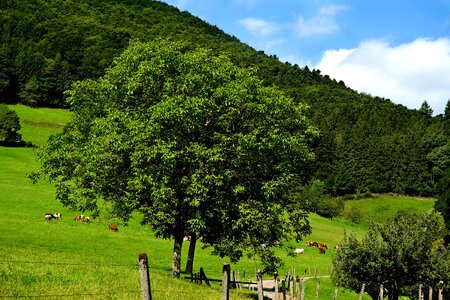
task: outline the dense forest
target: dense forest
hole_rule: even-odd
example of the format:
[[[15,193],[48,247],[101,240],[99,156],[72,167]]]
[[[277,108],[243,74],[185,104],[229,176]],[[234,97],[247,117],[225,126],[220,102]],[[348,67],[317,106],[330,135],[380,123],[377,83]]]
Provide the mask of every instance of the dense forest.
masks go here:
[[[448,102],[444,115],[435,116],[425,100],[420,110],[412,110],[400,105],[395,105],[389,100],[354,91],[317,70],[281,62],[276,56],[269,56],[242,43],[236,38],[190,14],[158,1],[142,0],[32,0],[28,1],[2,0],[0,4],[0,103],[21,103],[33,106],[58,107],[69,107],[65,100],[64,91],[70,88],[73,82],[89,78],[95,79],[103,75],[104,71],[129,43],[132,38],[147,41],[160,38],[183,42],[187,48],[207,48],[218,54],[225,54],[238,66],[258,68],[258,74],[266,85],[276,85],[297,102],[307,103],[310,107],[308,114],[321,132],[313,147],[317,158],[308,173],[311,179],[321,180],[329,193],[337,195],[359,192],[392,192],[419,195],[433,195],[436,184],[450,165],[450,106]]]

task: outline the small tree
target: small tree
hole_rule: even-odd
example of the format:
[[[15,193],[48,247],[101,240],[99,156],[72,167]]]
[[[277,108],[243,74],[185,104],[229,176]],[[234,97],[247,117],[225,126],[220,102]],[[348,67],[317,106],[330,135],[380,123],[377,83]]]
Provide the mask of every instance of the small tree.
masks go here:
[[[358,292],[364,282],[365,290],[373,299],[377,299],[381,283],[386,288],[389,299],[396,300],[401,295],[409,295],[411,288],[421,284],[434,286],[439,280],[448,281],[449,277],[447,270],[448,251],[443,248],[437,249],[433,246],[435,241],[441,239],[445,233],[441,220],[435,212],[428,212],[416,214],[399,214],[384,225],[371,224],[367,233],[360,242],[353,234],[345,238],[339,245],[339,250],[333,260],[333,268],[332,279],[342,285]]]
[[[5,105],[0,105],[0,144],[9,145],[20,142],[21,140],[21,135],[19,132],[21,128],[19,117],[18,117],[16,112],[11,110]]]
[[[344,210],[343,214],[344,218],[348,220],[353,223],[360,223],[362,218],[361,208],[360,210],[358,207],[347,205],[346,204]]]
[[[325,191],[325,183],[320,180],[313,180],[311,183],[303,187],[300,194],[300,198],[305,202],[308,203],[309,209],[313,212],[317,212],[318,210],[319,202],[326,196]]]
[[[444,110],[444,117],[446,120],[450,120],[450,99],[448,99]]]
[[[432,118],[433,110],[426,100],[424,100],[421,105],[421,106],[419,110],[420,114],[424,115],[425,116],[430,119]]]
[[[324,197],[319,200],[317,214],[332,219],[333,217],[337,217],[341,215],[342,215],[345,206],[345,202],[342,197]]]

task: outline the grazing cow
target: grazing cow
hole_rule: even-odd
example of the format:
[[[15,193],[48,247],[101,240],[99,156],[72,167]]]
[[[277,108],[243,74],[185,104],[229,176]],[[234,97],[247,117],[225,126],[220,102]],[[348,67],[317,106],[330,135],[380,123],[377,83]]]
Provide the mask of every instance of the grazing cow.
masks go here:
[[[312,241],[312,246],[315,247],[319,247],[318,242],[314,241],[313,243]]]
[[[294,250],[294,253],[298,255],[299,254],[304,254],[304,249],[302,248],[298,248]]]
[[[327,247],[326,243],[322,242],[318,242],[318,244],[319,248],[323,248],[327,249]]]
[[[59,220],[62,219],[62,214],[60,213],[50,214],[52,213],[46,213],[44,218],[45,218],[46,221],[50,221],[51,219],[55,219]]]
[[[118,231],[118,227],[115,225],[111,225],[111,223],[108,227],[109,230],[116,232]]]
[[[326,252],[326,248],[322,247],[319,247],[319,253],[321,254],[325,254]]]
[[[313,246],[313,242],[311,241],[307,241],[306,244],[306,246],[311,247]]]
[[[90,222],[90,218],[88,216],[82,215],[79,215],[75,216],[74,220],[76,221],[87,222],[89,223]]]
[[[46,221],[50,221],[52,219],[56,217],[54,215],[50,213],[46,213],[44,218],[45,218]]]

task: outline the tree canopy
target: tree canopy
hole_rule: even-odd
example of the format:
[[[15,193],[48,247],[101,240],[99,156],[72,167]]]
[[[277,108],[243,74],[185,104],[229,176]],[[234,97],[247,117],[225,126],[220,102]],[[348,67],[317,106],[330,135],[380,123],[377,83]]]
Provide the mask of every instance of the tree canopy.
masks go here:
[[[227,57],[214,55],[209,50],[189,50],[183,45],[160,40],[147,43],[133,41],[101,79],[78,82],[68,93],[68,99],[74,112],[74,117],[60,134],[50,138],[47,146],[39,152],[42,175],[56,183],[56,196],[64,204],[82,210],[99,210],[99,201],[110,203],[116,215],[126,221],[136,210],[144,215],[143,223],[151,225],[158,237],[174,238],[173,275],[179,276],[181,247],[184,236],[195,233],[220,256],[228,256],[235,262],[245,253],[258,255],[271,272],[280,264],[271,247],[283,244],[284,240],[293,236],[298,239],[310,232],[306,211],[301,201],[291,193],[290,187],[302,185],[309,180],[309,167],[314,157],[310,146],[318,133],[305,116],[306,105],[295,103],[275,87],[264,87],[253,70],[235,66]]]
[[[332,276],[333,280],[342,286],[350,288],[358,292],[365,283],[365,291],[374,299],[378,299],[380,284],[385,288],[390,300],[396,300],[401,295],[412,296],[421,284],[435,288],[439,281],[449,282],[449,251],[443,246],[445,230],[440,217],[434,212],[413,214],[400,213],[385,224],[381,225],[371,224],[368,231],[360,242],[353,234],[347,237],[339,244],[337,253],[333,261],[333,269]]]
[[[341,195],[369,190],[376,193],[390,192],[428,196],[435,194],[436,183],[441,175],[434,172],[441,170],[446,153],[445,148],[434,150],[444,145],[428,143],[434,136],[443,136],[448,140],[450,133],[450,124],[447,113],[442,116],[434,116],[431,107],[424,101],[421,108],[414,110],[393,103],[388,99],[357,92],[317,70],[280,61],[277,57],[251,48],[234,37],[190,14],[159,1],[125,0],[85,0],[71,1],[57,0],[25,1],[9,0],[0,2],[0,103],[20,103],[37,106],[64,107],[69,108],[64,91],[70,88],[73,82],[88,79],[97,80],[125,48],[130,39],[138,39],[144,42],[164,38],[174,41],[183,41],[188,49],[202,48],[210,49],[214,55],[227,55],[234,64],[241,67],[257,67],[256,73],[265,87],[275,85],[296,103],[305,103],[312,108],[306,112],[308,118],[320,129],[321,135],[314,145],[315,163],[312,168],[315,179],[323,181],[326,193]]]

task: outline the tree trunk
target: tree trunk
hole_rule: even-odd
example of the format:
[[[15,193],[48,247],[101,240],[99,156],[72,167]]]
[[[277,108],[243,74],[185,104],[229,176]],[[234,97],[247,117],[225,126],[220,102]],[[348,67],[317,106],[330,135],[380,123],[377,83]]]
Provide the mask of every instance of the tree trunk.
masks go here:
[[[391,300],[398,300],[399,298],[399,294],[400,294],[399,290],[395,289],[391,291],[389,291],[388,295],[388,299]]]
[[[188,274],[191,274],[193,270],[194,259],[195,251],[196,244],[197,238],[195,233],[192,233],[191,236],[188,254],[188,258],[187,259],[185,272]]]
[[[181,251],[182,249],[183,235],[181,234],[174,236],[174,244],[172,262],[172,277],[180,278],[181,266]]]

